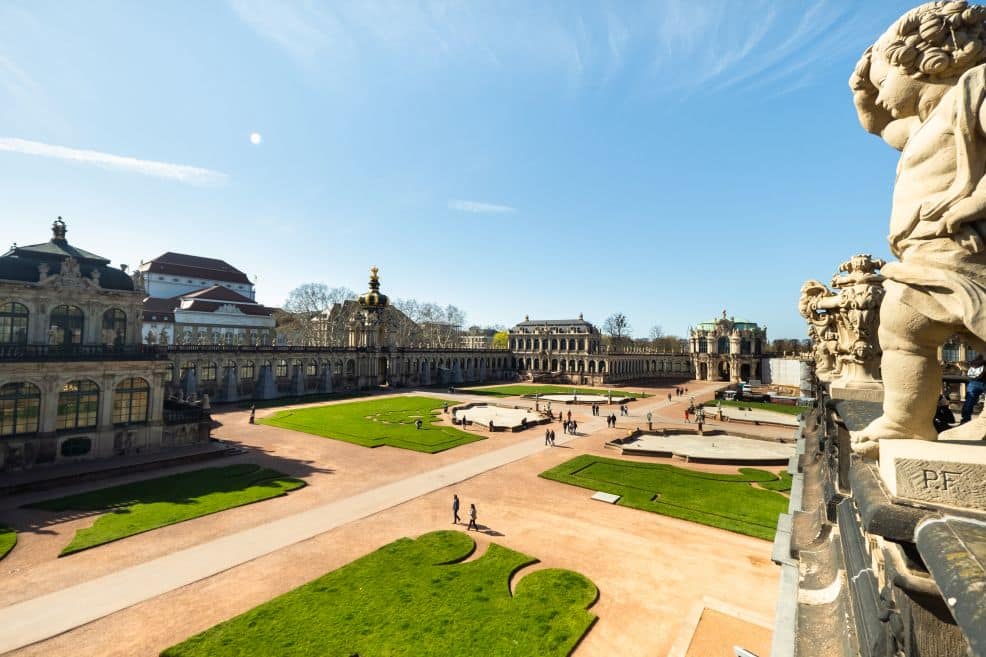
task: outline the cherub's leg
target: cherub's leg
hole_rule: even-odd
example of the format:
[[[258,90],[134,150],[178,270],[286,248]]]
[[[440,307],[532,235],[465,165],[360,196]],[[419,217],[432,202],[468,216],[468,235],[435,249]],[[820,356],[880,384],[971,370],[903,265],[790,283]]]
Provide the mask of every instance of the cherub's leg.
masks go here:
[[[881,369],[884,386],[883,416],[852,436],[853,450],[866,455],[875,455],[878,449],[877,441],[885,439],[912,439],[937,440],[937,435],[932,422],[941,388],[942,372],[937,357],[937,348],[955,331],[954,327],[930,319],[900,301],[899,287],[888,283],[886,295],[881,306],[879,337],[883,351]]]

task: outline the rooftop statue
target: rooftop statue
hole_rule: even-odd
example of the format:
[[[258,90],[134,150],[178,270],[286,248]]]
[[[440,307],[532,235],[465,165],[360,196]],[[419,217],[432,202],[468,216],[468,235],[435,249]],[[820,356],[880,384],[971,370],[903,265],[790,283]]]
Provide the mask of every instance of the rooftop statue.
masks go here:
[[[853,437],[853,450],[868,456],[878,454],[878,440],[915,438],[934,441],[939,438],[932,424],[943,376],[935,350],[953,334],[962,333],[979,351],[986,351],[986,137],[986,7],[957,1],[926,3],[904,14],[864,53],[849,81],[862,127],[901,151],[893,197],[889,239],[892,252],[900,259],[883,268],[886,294],[880,312],[879,338],[883,353],[881,366],[884,385],[883,415]],[[951,438],[980,439],[986,437],[986,418],[978,418],[941,436]]]

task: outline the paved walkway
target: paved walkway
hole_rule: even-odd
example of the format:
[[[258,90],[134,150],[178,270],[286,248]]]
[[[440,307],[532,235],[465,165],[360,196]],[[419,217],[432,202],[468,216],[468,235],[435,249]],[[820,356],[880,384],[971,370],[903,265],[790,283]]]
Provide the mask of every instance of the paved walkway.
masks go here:
[[[52,637],[144,601],[352,522],[547,449],[539,437],[426,472],[299,513],[192,547],[73,586],[0,609],[0,653],[11,651]],[[559,434],[556,441],[561,444],[576,437]]]

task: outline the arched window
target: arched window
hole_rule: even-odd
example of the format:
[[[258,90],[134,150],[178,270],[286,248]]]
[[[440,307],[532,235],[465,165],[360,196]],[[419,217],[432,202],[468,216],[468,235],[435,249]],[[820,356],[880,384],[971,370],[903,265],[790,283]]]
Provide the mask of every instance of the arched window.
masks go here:
[[[717,352],[721,354],[728,354],[730,350],[729,343],[729,339],[726,337],[719,337],[717,343]]]
[[[254,361],[246,361],[239,369],[240,377],[245,380],[251,380],[255,378]]]
[[[53,345],[60,345],[65,346],[82,344],[84,321],[83,313],[77,306],[59,305],[52,310],[50,318],[50,336],[49,343]]]
[[[96,383],[89,380],[75,380],[65,384],[60,392],[58,402],[58,412],[56,430],[69,430],[91,428],[97,426],[97,420],[99,401],[99,389]]]
[[[143,423],[147,421],[150,387],[145,379],[137,377],[125,379],[118,384],[115,389],[113,409],[113,424],[128,424]]]
[[[318,368],[317,361],[312,360],[307,363],[305,370],[305,375],[311,377],[317,376]]]
[[[708,343],[706,338],[700,338],[698,341],[698,353],[708,353]]]
[[[35,433],[38,431],[38,426],[40,403],[40,390],[32,384],[26,383],[10,383],[0,386],[0,436],[12,436]]]
[[[200,377],[200,381],[215,381],[217,377],[217,368],[216,363],[212,361],[204,362],[201,368]]]
[[[942,348],[942,359],[946,362],[957,362],[959,359],[959,345],[956,343],[946,343]]]
[[[28,326],[29,312],[26,306],[15,302],[9,302],[0,306],[0,344],[27,344]]]
[[[275,376],[278,378],[284,378],[288,376],[288,365],[286,360],[281,359],[277,361]]]
[[[104,344],[118,346],[124,343],[126,336],[126,328],[127,322],[126,315],[122,310],[114,308],[104,312],[102,322],[103,340]]]

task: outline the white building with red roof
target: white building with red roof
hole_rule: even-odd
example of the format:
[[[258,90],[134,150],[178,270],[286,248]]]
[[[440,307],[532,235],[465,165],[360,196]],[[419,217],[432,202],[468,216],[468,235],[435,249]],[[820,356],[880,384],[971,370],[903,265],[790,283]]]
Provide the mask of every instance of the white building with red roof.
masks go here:
[[[144,302],[142,335],[144,343],[173,344],[271,344],[275,335],[273,309],[255,302],[255,286],[244,273],[223,260],[168,252],[148,262],[142,262],[137,269],[137,277],[141,280],[148,295]]]

